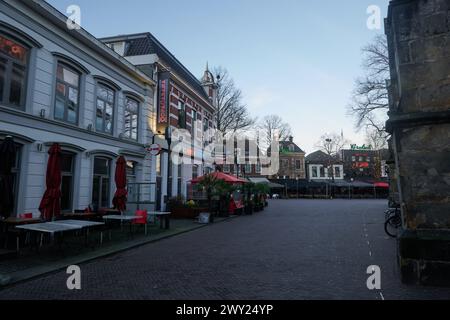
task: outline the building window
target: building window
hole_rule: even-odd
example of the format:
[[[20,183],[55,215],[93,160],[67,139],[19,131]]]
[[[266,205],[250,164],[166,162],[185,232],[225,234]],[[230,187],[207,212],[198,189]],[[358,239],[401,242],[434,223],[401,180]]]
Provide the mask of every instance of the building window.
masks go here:
[[[251,168],[251,164],[245,164],[245,173],[251,173],[252,172]]]
[[[137,193],[139,189],[137,185],[136,184],[136,167],[137,163],[133,161],[126,161],[126,173],[127,183],[128,199],[133,201],[137,201],[138,197],[137,198]]]
[[[196,110],[192,110],[192,134],[193,132],[192,137],[193,141],[197,136],[196,127],[197,129],[196,125],[197,119],[197,112]]]
[[[109,207],[110,174],[110,160],[106,158],[98,157],[94,158],[93,183],[92,198],[92,202],[94,209],[105,208]]]
[[[318,168],[316,166],[312,166],[312,176],[313,178],[317,178],[318,176]]]
[[[322,178],[326,177],[325,168],[322,166],[320,166],[320,177]]]
[[[97,87],[97,92],[96,115],[96,131],[109,134],[112,134],[113,120],[114,114],[113,114],[115,99],[115,91],[112,89],[98,82]]]
[[[79,100],[79,91],[80,75],[78,72],[62,63],[58,63],[57,67],[56,86],[55,108],[54,115],[55,119],[64,121],[72,124],[76,124],[78,120]]]
[[[288,146],[288,148],[290,152],[294,152],[295,150],[295,146],[291,144],[291,145]]]
[[[258,175],[259,174],[261,173],[261,163],[259,162],[256,164],[255,171]]]
[[[338,166],[336,166],[334,167],[335,171],[335,177],[340,178],[341,176],[341,168]]]
[[[203,130],[205,133],[208,129],[208,123],[210,121],[206,118],[204,118],[203,125]]]
[[[178,124],[179,128],[181,128],[185,129],[186,127],[186,111],[184,102],[180,101],[178,103]]]
[[[139,103],[134,99],[126,97],[125,102],[124,127],[125,125],[124,132],[124,136],[129,139],[136,140],[138,139],[138,130],[139,108]]]
[[[192,178],[195,179],[198,177],[198,165],[193,165],[192,170]]]
[[[302,161],[300,160],[296,160],[295,165],[296,170],[301,170],[302,168]]]
[[[181,195],[182,179],[183,169],[182,171],[182,166],[181,164],[177,166],[178,171],[177,182],[177,191],[178,195]]]
[[[354,156],[352,156],[352,162],[356,162],[356,157]]]
[[[67,152],[62,152],[61,159],[61,171],[62,175],[61,186],[61,210],[64,212],[69,212],[73,210],[72,204],[73,196],[73,187],[74,179],[73,181],[74,173],[74,164],[75,154]]]
[[[226,173],[230,173],[230,165],[226,164],[223,166],[223,172]]]
[[[25,103],[25,96],[26,78],[28,62],[29,49],[1,34],[0,35],[0,103],[14,107],[23,107]]]

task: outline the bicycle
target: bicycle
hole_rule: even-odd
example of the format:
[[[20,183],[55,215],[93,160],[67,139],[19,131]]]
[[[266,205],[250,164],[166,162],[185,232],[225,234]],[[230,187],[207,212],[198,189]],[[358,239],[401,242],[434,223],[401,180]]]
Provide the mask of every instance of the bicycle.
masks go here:
[[[397,229],[401,227],[402,224],[401,213],[399,208],[390,208],[392,209],[388,209],[385,213],[385,222],[384,226],[386,234],[393,238],[397,238]]]

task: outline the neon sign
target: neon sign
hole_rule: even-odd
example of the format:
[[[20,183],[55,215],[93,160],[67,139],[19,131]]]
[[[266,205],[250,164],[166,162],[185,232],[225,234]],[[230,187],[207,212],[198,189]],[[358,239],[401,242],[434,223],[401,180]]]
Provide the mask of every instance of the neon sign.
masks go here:
[[[368,145],[367,147],[364,143],[362,146],[355,145],[357,144],[352,144],[351,146],[351,150],[361,150],[363,151],[368,150],[372,150],[372,145]]]

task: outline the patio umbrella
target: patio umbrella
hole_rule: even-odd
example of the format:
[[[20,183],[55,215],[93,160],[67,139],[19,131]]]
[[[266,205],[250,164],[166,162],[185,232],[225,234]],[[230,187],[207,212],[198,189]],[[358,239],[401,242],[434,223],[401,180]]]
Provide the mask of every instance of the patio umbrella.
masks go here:
[[[48,152],[49,154],[46,177],[46,190],[39,206],[40,211],[43,219],[48,220],[52,219],[60,214],[61,183],[61,149],[58,143],[54,143]]]
[[[5,218],[9,217],[13,211],[14,205],[13,178],[12,169],[14,165],[16,150],[16,146],[11,136],[7,136],[3,142],[0,146],[0,210],[0,214]]]
[[[122,212],[126,210],[126,206],[127,198],[128,193],[126,188],[127,184],[126,167],[126,162],[124,157],[120,156],[117,161],[116,166],[115,175],[116,191],[114,196],[113,201],[114,208],[119,210]]]

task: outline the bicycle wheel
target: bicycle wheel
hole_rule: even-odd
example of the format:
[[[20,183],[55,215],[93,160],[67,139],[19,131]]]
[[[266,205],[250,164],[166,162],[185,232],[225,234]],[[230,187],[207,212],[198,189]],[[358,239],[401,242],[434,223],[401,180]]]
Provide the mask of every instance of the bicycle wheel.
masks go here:
[[[397,230],[401,225],[401,220],[400,216],[395,215],[388,219],[385,223],[385,232],[391,237],[396,238],[397,236]]]

